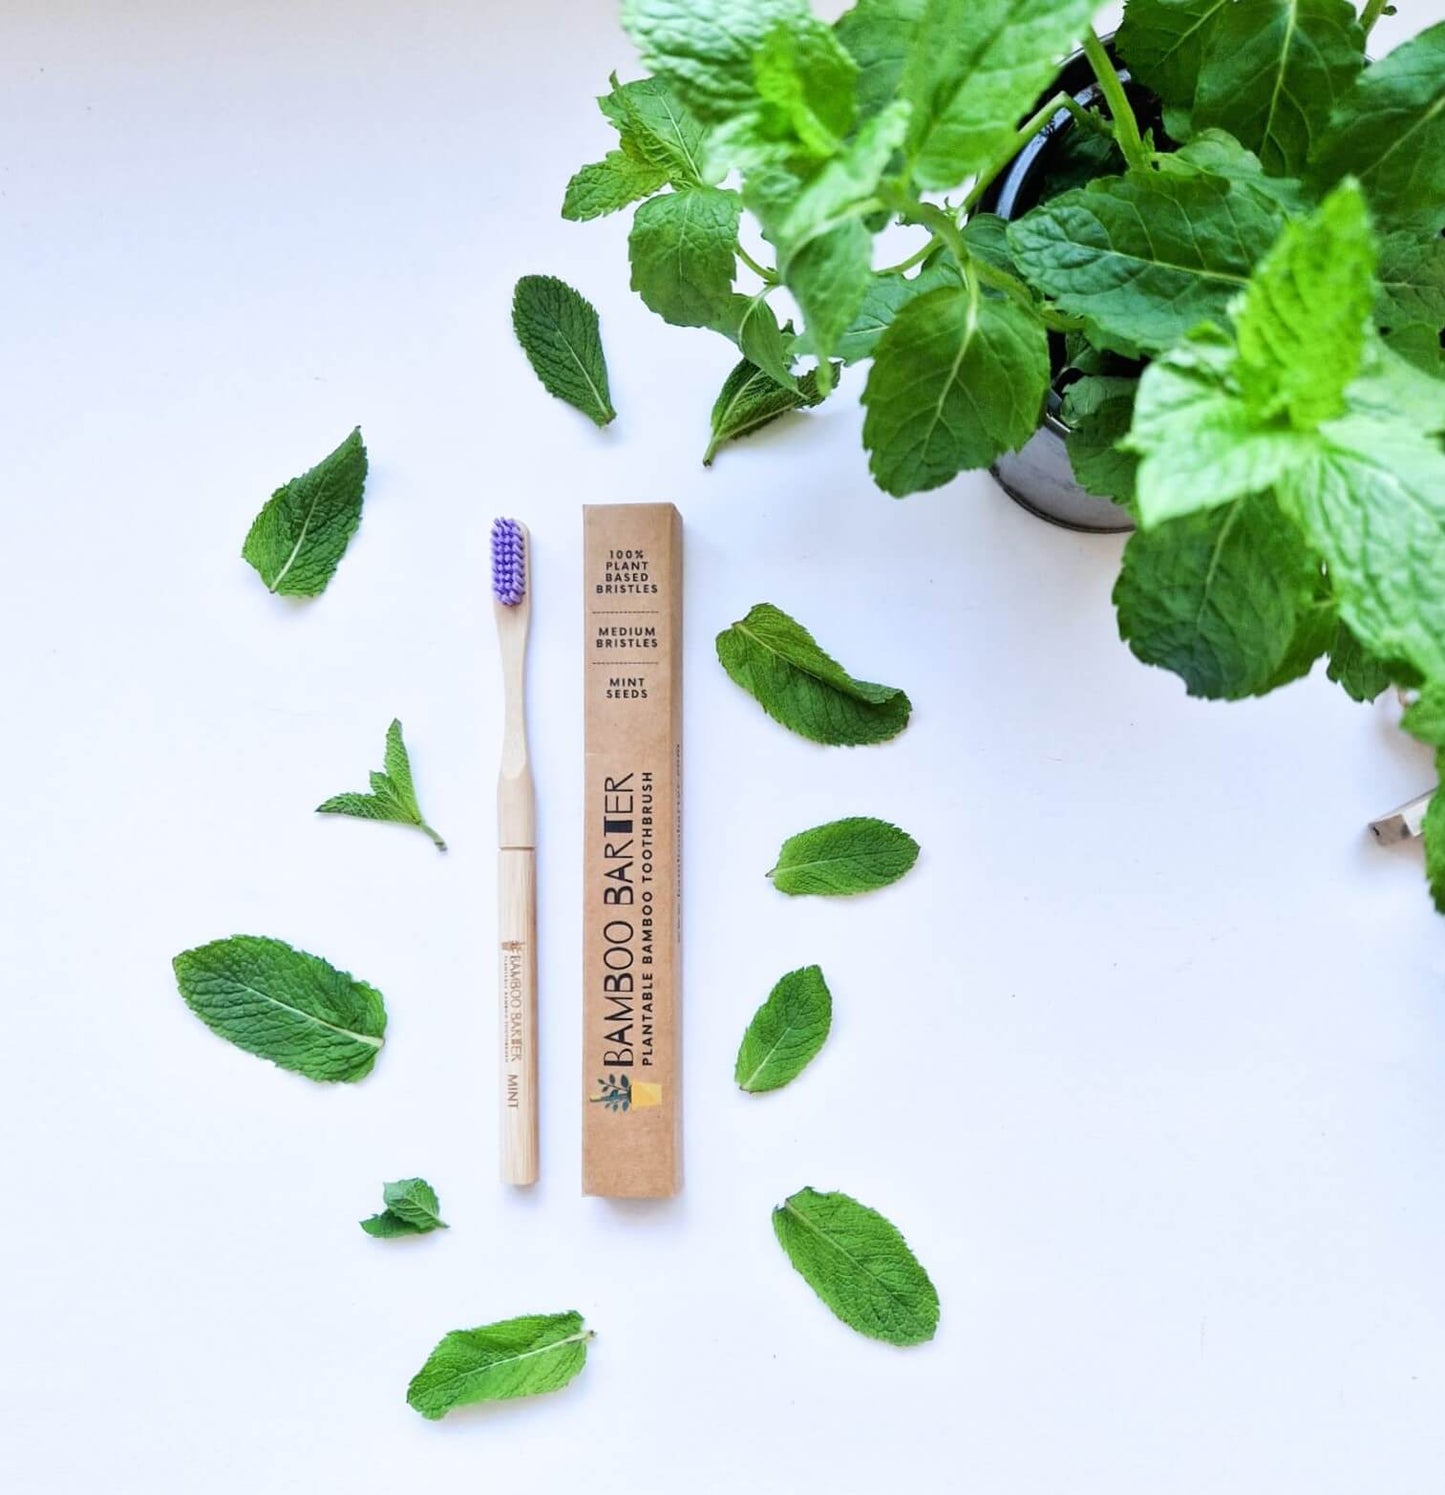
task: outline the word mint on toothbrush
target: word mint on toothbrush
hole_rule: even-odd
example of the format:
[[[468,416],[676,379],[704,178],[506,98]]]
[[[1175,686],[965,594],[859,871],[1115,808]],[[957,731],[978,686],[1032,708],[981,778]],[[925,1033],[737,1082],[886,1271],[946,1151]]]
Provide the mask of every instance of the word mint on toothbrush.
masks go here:
[[[526,732],[525,672],[530,613],[530,544],[527,529],[513,518],[496,519],[491,532],[492,583],[502,666],[504,723],[498,790],[498,929],[500,968],[501,1056],[501,1173],[504,1184],[529,1185],[538,1179],[536,886],[535,863],[535,796]]]

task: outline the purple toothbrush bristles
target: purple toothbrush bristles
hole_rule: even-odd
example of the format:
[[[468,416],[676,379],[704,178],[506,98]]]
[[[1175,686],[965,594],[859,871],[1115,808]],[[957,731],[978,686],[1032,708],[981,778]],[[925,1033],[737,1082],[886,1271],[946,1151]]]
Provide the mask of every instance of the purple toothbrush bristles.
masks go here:
[[[525,543],[520,525],[514,519],[500,518],[494,521],[491,532],[492,582],[495,596],[504,606],[515,607],[524,599],[526,586]]]

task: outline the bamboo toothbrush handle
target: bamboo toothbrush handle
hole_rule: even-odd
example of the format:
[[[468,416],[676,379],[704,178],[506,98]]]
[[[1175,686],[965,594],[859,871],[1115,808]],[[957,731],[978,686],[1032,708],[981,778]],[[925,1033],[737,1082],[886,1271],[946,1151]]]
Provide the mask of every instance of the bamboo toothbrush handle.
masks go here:
[[[501,1041],[502,1181],[514,1185],[531,1185],[538,1178],[536,892],[535,851],[527,848],[504,848],[499,851],[498,879],[499,911]]]

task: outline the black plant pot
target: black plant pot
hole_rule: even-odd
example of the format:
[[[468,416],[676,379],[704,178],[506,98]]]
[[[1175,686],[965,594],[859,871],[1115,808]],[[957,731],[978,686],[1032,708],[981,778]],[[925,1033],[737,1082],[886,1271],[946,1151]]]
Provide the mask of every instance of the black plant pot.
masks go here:
[[[1092,532],[1127,532],[1135,526],[1128,512],[1111,500],[1088,492],[1075,480],[1064,443],[1069,430],[1062,418],[1063,399],[1058,380],[1066,365],[1062,338],[1051,334],[1052,378],[1041,426],[1022,448],[999,458],[990,469],[1006,493],[1032,514],[1069,529]],[[1078,145],[1081,128],[1066,110],[1060,110],[1048,126],[1021,151],[984,194],[978,207],[1012,221],[1035,207],[1067,173],[1069,185],[1082,185],[1081,163],[1068,158]],[[1102,94],[1086,56],[1078,51],[1063,65],[1054,86],[1038,101],[1040,107],[1057,91],[1066,90],[1083,107],[1097,107]],[[1120,77],[1142,123],[1161,133],[1157,101],[1121,68]]]

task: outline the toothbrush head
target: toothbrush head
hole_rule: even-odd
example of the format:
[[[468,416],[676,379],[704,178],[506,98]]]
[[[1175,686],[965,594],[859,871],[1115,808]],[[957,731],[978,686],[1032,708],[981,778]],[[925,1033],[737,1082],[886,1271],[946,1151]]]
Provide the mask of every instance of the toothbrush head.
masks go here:
[[[494,519],[491,534],[492,582],[495,598],[505,606],[514,607],[523,601],[526,591],[526,550],[525,533],[518,522],[509,518]]]

